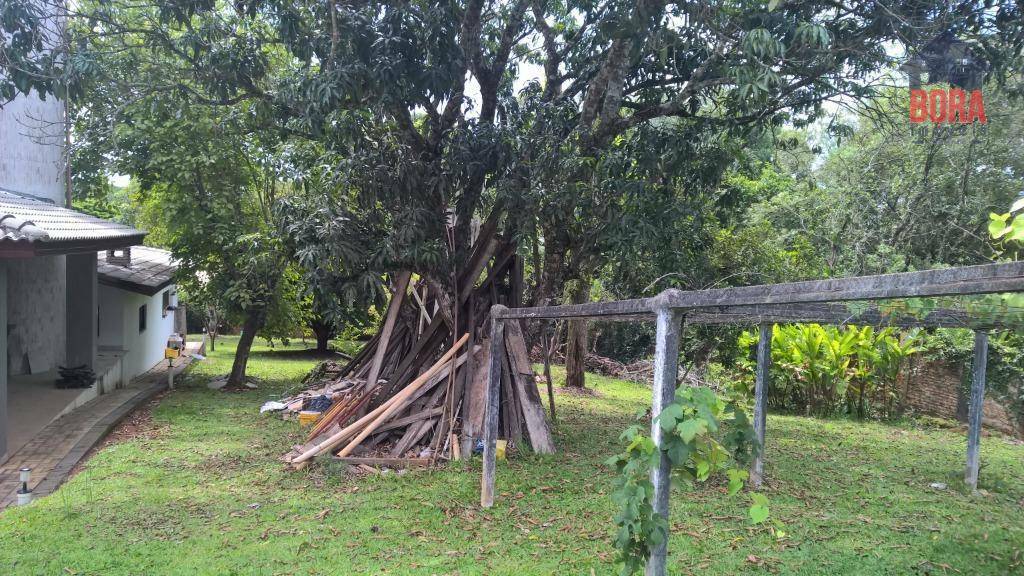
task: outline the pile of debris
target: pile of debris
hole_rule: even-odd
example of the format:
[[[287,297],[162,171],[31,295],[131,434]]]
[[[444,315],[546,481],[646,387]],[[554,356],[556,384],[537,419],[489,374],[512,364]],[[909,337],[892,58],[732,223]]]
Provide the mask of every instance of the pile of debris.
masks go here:
[[[56,388],[63,389],[70,389],[89,388],[93,386],[96,380],[96,375],[94,371],[86,365],[68,368],[60,366],[58,368],[60,378],[55,382]]]
[[[515,271],[521,269],[514,243],[497,235],[498,215],[493,215],[480,228],[466,269],[449,288],[427,278],[414,278],[409,271],[393,275],[392,296],[380,330],[347,365],[340,367],[332,362],[321,363],[304,381],[307,389],[294,396],[264,406],[264,410],[279,411],[313,424],[306,443],[294,447],[283,458],[296,468],[305,466],[315,457],[329,453],[358,465],[365,457],[373,460],[458,459],[478,449],[482,440],[489,351],[489,308],[496,303],[511,305],[517,301]],[[510,450],[528,444],[535,453],[553,453],[554,447],[519,323],[507,321],[499,402],[499,437],[507,440]]]
[[[606,357],[591,352],[586,355],[584,362],[585,369],[589,372],[620,379],[647,384],[653,380],[653,359],[641,359],[629,364],[624,364],[614,359]],[[542,345],[537,345],[531,351],[531,361],[538,363],[544,362],[544,353]],[[565,363],[565,355],[560,349],[551,353],[550,361],[556,363]]]

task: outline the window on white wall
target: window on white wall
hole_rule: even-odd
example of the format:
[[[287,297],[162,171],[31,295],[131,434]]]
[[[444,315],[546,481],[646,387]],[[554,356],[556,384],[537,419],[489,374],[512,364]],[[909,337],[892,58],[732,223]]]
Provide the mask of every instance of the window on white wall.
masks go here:
[[[145,304],[139,307],[138,317],[139,333],[145,332],[147,325],[147,306]]]
[[[170,306],[170,290],[165,290],[162,295],[162,317],[166,317],[168,314],[168,310]]]

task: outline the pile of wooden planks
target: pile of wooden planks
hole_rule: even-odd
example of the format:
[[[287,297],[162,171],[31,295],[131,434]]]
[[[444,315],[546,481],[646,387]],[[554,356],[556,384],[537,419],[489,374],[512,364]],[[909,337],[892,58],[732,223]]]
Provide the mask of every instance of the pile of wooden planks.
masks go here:
[[[482,437],[489,348],[482,336],[490,333],[489,309],[494,303],[513,304],[521,297],[521,267],[515,245],[497,234],[499,211],[481,225],[465,269],[445,283],[403,271],[392,274],[391,299],[378,332],[345,367],[317,367],[305,383],[312,390],[284,402],[291,408],[303,409],[296,399],[310,399],[321,391],[328,390],[332,404],[313,428],[306,443],[293,447],[284,460],[299,468],[322,454],[336,454],[338,458],[367,457],[379,458],[455,459],[471,455]],[[521,327],[517,322],[505,323],[505,349],[499,405],[499,431],[513,449],[528,446],[537,453],[554,453],[551,434],[534,377]]]

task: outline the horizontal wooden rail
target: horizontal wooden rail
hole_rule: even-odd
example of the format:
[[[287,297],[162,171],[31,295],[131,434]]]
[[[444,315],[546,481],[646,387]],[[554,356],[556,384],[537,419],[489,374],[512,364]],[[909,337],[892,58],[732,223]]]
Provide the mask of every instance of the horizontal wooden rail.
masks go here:
[[[692,310],[720,316],[728,311],[720,307],[783,305],[948,296],[961,296],[1024,291],[1024,261],[936,270],[752,286],[689,291],[670,289],[653,298],[542,307],[503,309],[498,317],[502,319],[553,319],[558,318],[653,319],[653,310],[664,307],[680,310]],[[813,321],[813,311],[809,315],[793,317],[790,321]],[[837,322],[840,317],[830,312],[823,320]],[[958,320],[952,315],[941,321],[955,324]],[[911,325],[928,326],[926,322]],[[941,314],[934,321],[940,323]]]

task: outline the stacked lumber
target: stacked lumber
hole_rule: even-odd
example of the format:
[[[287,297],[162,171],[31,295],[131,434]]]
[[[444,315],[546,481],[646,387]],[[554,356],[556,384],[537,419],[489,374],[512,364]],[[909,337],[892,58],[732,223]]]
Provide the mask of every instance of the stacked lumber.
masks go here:
[[[341,459],[362,458],[391,459],[455,459],[472,454],[483,434],[489,348],[482,335],[490,334],[489,308],[494,304],[514,305],[521,296],[521,267],[514,244],[497,234],[499,211],[480,226],[465,269],[446,283],[403,271],[391,275],[391,299],[378,332],[344,367],[318,366],[305,381],[309,389],[293,398],[282,401],[290,410],[302,410],[309,400],[326,396],[333,402],[312,429],[305,443],[294,447],[283,459],[298,468],[320,455],[332,454]],[[514,449],[528,446],[537,453],[553,453],[554,447],[519,323],[506,322],[506,344],[499,397],[499,434]]]

